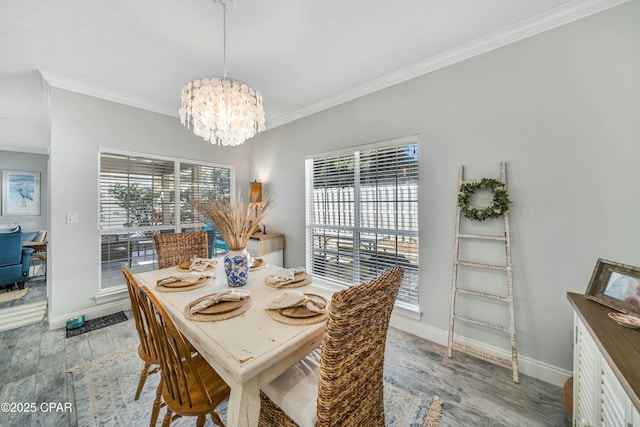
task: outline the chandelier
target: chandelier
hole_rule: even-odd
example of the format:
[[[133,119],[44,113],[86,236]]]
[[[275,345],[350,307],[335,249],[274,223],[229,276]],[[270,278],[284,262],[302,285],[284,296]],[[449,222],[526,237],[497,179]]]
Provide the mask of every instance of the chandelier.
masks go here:
[[[262,95],[259,91],[242,82],[227,77],[226,54],[226,7],[225,0],[219,0],[223,8],[223,33],[224,76],[198,79],[189,82],[183,87],[181,99],[182,103],[179,111],[182,124],[188,128],[192,127],[194,134],[213,144],[234,146],[241,144],[265,129],[265,122]]]

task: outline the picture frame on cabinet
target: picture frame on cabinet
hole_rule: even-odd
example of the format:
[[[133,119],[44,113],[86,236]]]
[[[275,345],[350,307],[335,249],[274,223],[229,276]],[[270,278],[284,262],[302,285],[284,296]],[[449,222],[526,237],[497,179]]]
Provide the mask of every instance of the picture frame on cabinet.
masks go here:
[[[640,315],[640,267],[633,266],[602,259],[598,259],[586,292],[585,296],[589,299],[629,315]]]

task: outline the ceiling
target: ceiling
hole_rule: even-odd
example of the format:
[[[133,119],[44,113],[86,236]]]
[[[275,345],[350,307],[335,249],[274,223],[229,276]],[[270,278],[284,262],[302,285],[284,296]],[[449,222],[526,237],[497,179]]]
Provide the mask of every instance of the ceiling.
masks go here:
[[[618,0],[333,0],[233,0],[227,13],[227,75],[258,88],[263,94],[268,127],[273,127],[571,21],[623,2]],[[7,145],[6,136],[19,132],[25,144],[41,144],[45,116],[39,71],[43,71],[52,85],[123,102],[177,117],[181,88],[190,79],[223,74],[222,6],[213,0],[1,0],[0,5],[0,146]]]

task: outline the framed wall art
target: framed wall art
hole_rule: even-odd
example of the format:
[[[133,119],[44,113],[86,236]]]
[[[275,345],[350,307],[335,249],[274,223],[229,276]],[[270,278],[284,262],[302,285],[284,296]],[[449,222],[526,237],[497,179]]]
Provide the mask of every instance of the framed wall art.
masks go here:
[[[587,298],[629,315],[640,315],[640,267],[637,267],[600,259],[598,260],[586,292]]]
[[[2,215],[40,215],[40,172],[3,170],[2,175]]]

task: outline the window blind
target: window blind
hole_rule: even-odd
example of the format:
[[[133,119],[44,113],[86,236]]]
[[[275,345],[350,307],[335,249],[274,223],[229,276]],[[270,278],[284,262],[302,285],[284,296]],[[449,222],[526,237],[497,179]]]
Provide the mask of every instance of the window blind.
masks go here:
[[[101,153],[100,182],[100,229],[122,229],[148,227],[170,224],[175,211],[174,202],[172,197],[174,189],[174,162],[170,161],[153,159],[124,155]]]
[[[180,163],[180,200],[181,224],[195,224],[202,223],[203,219],[197,214],[189,202],[189,200],[230,200],[231,194],[231,171],[229,168],[185,163]]]
[[[394,264],[403,267],[405,275],[397,300],[418,306],[418,154],[416,142],[411,142],[355,151],[336,155],[315,157],[306,161],[307,236],[307,267],[313,274],[345,284],[360,283],[374,278]]]
[[[233,169],[222,165],[199,164],[172,159],[148,157],[118,153],[101,152],[100,157],[99,202],[101,245],[101,288],[122,285],[121,265],[125,264],[134,272],[151,270],[157,266],[153,236],[158,233],[188,232],[199,228],[209,232],[211,244],[216,240],[215,230],[203,221],[195,212],[188,200],[229,199],[232,191]]]

